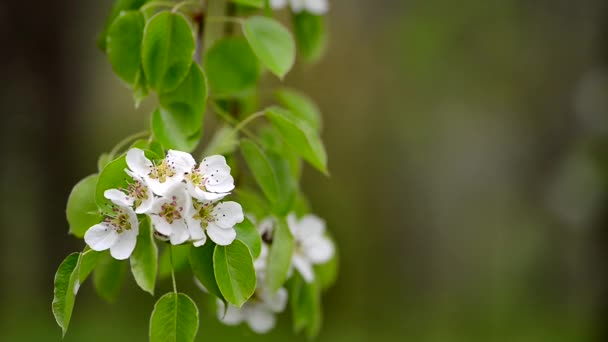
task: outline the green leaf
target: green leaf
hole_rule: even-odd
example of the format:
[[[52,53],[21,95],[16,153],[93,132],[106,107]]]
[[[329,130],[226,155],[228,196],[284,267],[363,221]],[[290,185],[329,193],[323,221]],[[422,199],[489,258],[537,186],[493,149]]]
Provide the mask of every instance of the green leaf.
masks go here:
[[[181,131],[172,114],[162,108],[158,108],[153,112],[152,119],[152,130],[156,139],[167,149],[173,149],[182,151],[191,152],[196,148],[202,135],[202,129],[190,135],[186,135]]]
[[[136,247],[130,258],[131,270],[137,284],[145,291],[154,296],[154,291],[158,266],[158,249],[154,240],[150,219],[146,217],[146,218],[140,221],[139,232],[137,239]]]
[[[173,250],[173,268],[175,273],[181,272],[188,268],[189,264],[189,259],[191,244],[184,244],[175,246],[167,245],[163,250],[159,262],[159,278],[164,279],[168,278],[171,274],[171,261],[170,248],[174,249]]]
[[[294,31],[298,49],[300,53],[307,61],[312,62],[316,61],[324,54],[327,44],[327,31],[324,16],[315,15],[303,10],[302,12],[295,14],[293,19]]]
[[[198,64],[193,63],[190,68],[188,75],[180,85],[175,90],[159,94],[159,101],[163,109],[164,114],[162,123],[164,127],[164,132],[170,135],[171,140],[181,141],[201,132],[207,97],[207,85],[205,76],[202,70]]]
[[[338,258],[336,252],[333,257],[328,262],[321,264],[314,265],[314,271],[315,277],[323,291],[331,287],[335,282],[337,278],[338,270]]]
[[[140,105],[142,101],[149,95],[149,89],[147,81],[143,69],[140,69],[138,76],[134,85],[133,86],[133,94],[132,94],[136,110]]]
[[[254,293],[256,286],[256,278],[251,254],[247,246],[239,240],[235,240],[233,243],[227,246],[216,246],[213,256],[214,273],[219,288],[222,294],[227,301],[235,306],[240,307]]]
[[[301,179],[302,169],[302,159],[290,146],[286,144],[281,136],[273,126],[267,125],[261,128],[258,132],[259,137],[265,151],[271,151],[276,153],[286,159],[289,165],[292,176],[297,180]]]
[[[258,221],[264,218],[268,215],[269,211],[268,205],[262,196],[252,189],[244,188],[240,188],[235,191],[237,196],[237,200],[242,206],[246,214],[252,214]]]
[[[259,233],[256,228],[251,221],[247,218],[245,218],[244,221],[236,225],[235,229],[237,233],[237,237],[236,238],[246,244],[250,251],[254,260],[260,255],[261,251],[261,238]]]
[[[232,2],[240,4],[258,8],[263,8],[265,5],[265,0],[231,0]]]
[[[111,257],[110,253],[106,251],[100,258],[99,262],[93,273],[94,286],[98,295],[108,302],[113,302],[118,295],[127,270],[127,264],[126,260],[117,260]]]
[[[266,156],[272,167],[278,183],[279,189],[279,195],[277,201],[271,204],[274,213],[281,217],[287,216],[292,210],[295,202],[295,198],[297,191],[297,180],[292,172],[289,161],[282,155],[269,149],[266,153]]]
[[[191,298],[182,293],[177,293],[171,292],[162,296],[155,304],[150,320],[150,342],[190,342],[194,340],[198,330],[199,321],[198,316],[198,308]]]
[[[208,51],[205,58],[205,69],[207,72],[210,86],[215,96],[238,96],[251,91],[255,86],[258,80],[260,73],[260,66],[258,60],[245,39],[241,37],[230,37],[224,39],[218,40]]]
[[[321,113],[318,107],[309,96],[295,90],[287,88],[282,88],[277,91],[276,94],[279,103],[291,112],[295,116],[309,124],[317,133],[321,128]]]
[[[149,84],[152,89],[162,92],[173,90],[182,82],[187,75],[191,65],[195,49],[195,42],[193,33],[187,21],[182,15],[166,11],[157,14],[150,19],[145,28],[142,50],[142,62],[144,71]]]
[[[114,72],[124,81],[130,85],[135,85],[140,77],[141,67],[141,43],[142,43],[145,21],[143,14],[138,11],[122,11],[110,27],[107,34],[107,53]]]
[[[97,164],[98,168],[98,171],[101,172],[104,167],[111,161],[109,153],[103,153],[99,156]]]
[[[242,153],[248,166],[251,171],[253,176],[265,195],[271,203],[275,203],[278,199],[279,195],[279,191],[277,178],[271,165],[263,151],[252,141],[248,139],[243,139],[240,145]]]
[[[298,118],[288,111],[277,107],[272,107],[266,111],[266,115],[270,122],[278,131],[282,137],[299,155],[324,174],[328,175],[327,166],[327,155],[323,144],[317,132],[309,125],[304,121]]]
[[[291,260],[294,247],[294,240],[285,219],[279,219],[274,228],[272,245],[270,246],[266,276],[267,285],[271,292],[275,292],[282,287],[286,280],[291,264]]]
[[[83,252],[80,260],[79,271],[79,278],[80,284],[84,283],[84,282],[93,270],[97,265],[103,253],[89,249]]]
[[[254,52],[260,61],[273,73],[280,78],[283,78],[292,67],[295,61],[295,44],[291,33],[277,21],[270,18],[258,16],[253,16],[246,20],[243,27],[244,34]]]
[[[211,294],[225,302],[225,300],[218,286],[214,273],[213,260],[214,251],[216,244],[209,240],[204,245],[199,247],[192,247],[190,250],[190,265],[195,276],[207,290]]]
[[[311,338],[315,337],[319,332],[321,325],[322,314],[321,307],[320,292],[316,283],[307,283],[297,272],[290,281],[289,292],[289,297],[294,325],[294,329],[297,333],[306,327],[306,334]]]
[[[83,238],[86,231],[92,226],[100,222],[102,218],[98,211],[97,205],[95,199],[97,180],[98,182],[98,175],[94,174],[83,179],[75,185],[71,192],[67,202],[66,212],[67,220],[70,226],[69,231],[70,233],[79,238]]]
[[[213,137],[206,147],[203,155],[227,155],[232,153],[237,149],[238,143],[237,135],[232,134],[233,129],[228,126],[223,126],[216,130]]]
[[[72,253],[61,263],[55,275],[54,284],[54,296],[52,304],[52,310],[57,323],[62,329],[63,336],[65,336],[69,325],[75,300],[75,294],[79,285],[75,285],[79,282],[78,273],[78,265],[80,253]]]
[[[124,171],[127,167],[126,158],[124,155],[107,164],[100,173],[96,186],[95,195],[95,201],[98,207],[105,213],[112,213],[112,202],[104,197],[104,192],[109,189],[127,189],[129,182],[126,180],[131,178]]]
[[[97,44],[100,49],[105,52],[106,50],[106,39],[107,33],[110,27],[118,16],[122,11],[136,10],[138,9],[149,0],[117,0],[114,4],[108,17],[102,33],[99,35],[98,39]]]

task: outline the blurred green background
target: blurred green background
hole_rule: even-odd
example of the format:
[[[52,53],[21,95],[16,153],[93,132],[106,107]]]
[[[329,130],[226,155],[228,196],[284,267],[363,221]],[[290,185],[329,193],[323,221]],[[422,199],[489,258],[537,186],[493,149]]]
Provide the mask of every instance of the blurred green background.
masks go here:
[[[306,168],[303,189],[310,197],[314,211],[325,218],[340,247],[341,270],[338,282],[324,297],[324,326],[318,341],[414,341],[418,342],[483,341],[608,341],[608,139],[608,3],[602,0],[503,1],[451,0],[330,0],[331,49],[318,65],[299,65],[285,80],[288,85],[302,89],[315,97],[325,116],[324,138],[329,155],[330,179]],[[112,1],[5,1],[0,2],[1,139],[2,143],[0,273],[0,341],[61,341],[61,335],[50,310],[55,269],[69,252],[81,250],[83,242],[67,235],[64,207],[71,187],[81,178],[96,171],[96,157],[126,135],[144,129],[153,100],[134,111],[130,93],[113,74],[105,56],[94,45]],[[154,300],[128,279],[117,302],[111,305],[98,298],[89,282],[80,291],[66,341],[145,341]],[[203,294],[194,287],[188,274],[178,278],[178,287],[190,293],[202,309],[198,341],[269,341],[306,340],[292,335],[288,314],[282,315],[277,330],[260,337],[243,327],[229,328],[218,323]],[[171,286],[166,280],[156,294],[161,295]]]

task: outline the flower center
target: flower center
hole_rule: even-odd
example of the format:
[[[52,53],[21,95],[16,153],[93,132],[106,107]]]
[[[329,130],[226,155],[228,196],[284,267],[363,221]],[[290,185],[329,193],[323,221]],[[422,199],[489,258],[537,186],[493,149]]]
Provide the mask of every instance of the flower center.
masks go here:
[[[129,197],[133,198],[135,203],[134,203],[136,208],[139,207],[144,200],[148,199],[148,191],[146,187],[140,182],[136,180],[134,181],[136,182],[129,184],[129,185],[127,189],[127,193]]]
[[[170,225],[174,220],[178,220],[182,218],[181,212],[183,211],[183,207],[179,206],[174,195],[171,202],[166,203],[161,206],[161,210],[159,216],[164,218]]]
[[[175,169],[172,162],[168,162],[166,158],[159,164],[153,166],[148,176],[153,179],[157,179],[160,183],[164,183],[168,178],[172,177],[176,174]]]
[[[195,209],[196,214],[193,217],[193,218],[202,222],[207,223],[215,221],[215,217],[212,213],[212,211],[214,207],[211,202],[202,203],[198,201],[194,200],[193,205]]]
[[[129,216],[125,210],[117,207],[113,207],[112,210],[114,214],[110,216],[106,216],[105,221],[108,224],[119,233],[122,233],[123,231],[132,229],[130,220]]]
[[[197,170],[198,169],[193,169],[190,173],[186,175],[186,178],[190,180],[194,185],[198,187],[203,191],[207,191],[205,186],[205,182],[206,180],[202,173]]]

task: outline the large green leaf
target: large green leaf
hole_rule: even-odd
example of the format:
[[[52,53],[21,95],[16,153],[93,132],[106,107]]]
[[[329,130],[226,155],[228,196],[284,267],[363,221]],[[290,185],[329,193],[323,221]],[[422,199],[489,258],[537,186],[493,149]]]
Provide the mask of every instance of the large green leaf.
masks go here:
[[[92,250],[87,248],[87,250],[83,252],[81,258],[79,262],[79,278],[80,284],[84,283],[84,282],[93,270],[97,265],[103,254],[104,253]]]
[[[285,219],[279,219],[274,227],[273,240],[270,248],[266,273],[266,279],[267,285],[273,293],[283,286],[287,278],[291,264],[291,260],[294,247],[294,240]]]
[[[145,28],[142,50],[142,64],[146,77],[151,88],[160,92],[170,91],[176,88],[185,78],[191,65],[195,49],[195,41],[193,33],[187,21],[182,15],[168,11],[164,11],[157,14],[149,20]]]
[[[269,209],[267,201],[256,191],[247,187],[243,188],[236,189],[237,200],[242,206],[245,213],[249,215],[253,215],[258,221],[266,217],[269,213]]]
[[[260,66],[258,60],[245,39],[241,37],[229,37],[217,41],[208,51],[205,58],[205,70],[207,71],[210,87],[215,96],[238,96],[252,90],[255,86],[258,80],[260,72]]]
[[[187,269],[189,265],[189,259],[191,244],[185,244],[173,246],[168,243],[163,250],[159,262],[159,278],[162,279],[168,278],[171,274],[171,254],[170,250],[172,249],[173,269],[175,273],[181,272]]]
[[[158,249],[154,240],[150,219],[146,218],[140,222],[139,230],[139,234],[137,238],[136,248],[130,258],[131,270],[136,282],[144,291],[148,292],[152,295],[154,295],[154,291],[158,266]]]
[[[128,180],[130,177],[125,171],[127,167],[126,158],[124,155],[107,164],[103,169],[100,174],[97,182],[95,194],[95,201],[101,210],[106,213],[112,213],[112,209],[113,203],[104,197],[104,192],[109,189],[126,189],[129,185]]]
[[[327,175],[327,155],[323,144],[319,135],[309,124],[295,116],[290,112],[284,109],[276,107],[272,107],[266,111],[266,115],[270,122],[275,127],[286,142],[303,158],[320,171]]]
[[[225,300],[217,284],[214,272],[213,263],[213,256],[216,244],[209,240],[202,246],[198,247],[192,247],[190,250],[190,265],[195,276],[207,290],[211,294],[217,297],[223,301]]]
[[[92,226],[100,222],[102,218],[99,213],[95,198],[98,176],[97,174],[91,175],[83,179],[75,185],[71,192],[67,202],[66,213],[67,220],[70,226],[69,231],[70,233],[79,238],[83,238],[86,231]]]
[[[150,342],[193,342],[197,333],[199,324],[198,317],[198,309],[193,301],[186,294],[170,292],[164,295],[156,302],[150,320]]]
[[[277,177],[268,159],[262,150],[252,141],[248,139],[243,139],[240,145],[241,151],[250,170],[253,176],[265,195],[271,203],[276,203],[279,197],[279,190]]]
[[[207,99],[207,82],[204,74],[200,66],[196,63],[192,63],[188,75],[175,90],[159,94],[159,101],[161,105],[169,115],[164,122],[164,126],[169,126],[172,128],[164,131],[179,134],[182,139],[192,136],[201,130]]]
[[[237,239],[241,241],[246,244],[250,251],[254,259],[255,259],[260,255],[261,251],[261,238],[259,233],[256,228],[251,221],[247,218],[245,218],[244,221],[236,225],[235,229],[237,233]]]
[[[308,61],[313,62],[319,59],[323,54],[326,48],[327,42],[327,31],[324,16],[315,15],[303,10],[302,12],[295,14],[293,19],[294,31],[298,49],[301,55]]]
[[[185,135],[175,121],[174,116],[169,112],[161,108],[157,108],[152,115],[152,128],[155,138],[167,149],[173,149],[182,151],[191,152],[196,148],[202,135],[202,129],[189,135]]]
[[[298,91],[287,88],[281,88],[276,93],[279,103],[291,112],[295,116],[306,122],[316,131],[320,131],[321,127],[321,113],[318,107],[310,97]]]
[[[291,33],[277,21],[270,18],[258,16],[253,16],[246,20],[243,27],[245,36],[253,50],[259,59],[269,70],[280,78],[283,78],[292,67],[295,61],[295,44]]]
[[[142,5],[151,0],[116,0],[106,21],[104,28],[102,32],[98,38],[97,44],[100,49],[105,52],[106,50],[106,39],[107,33],[110,27],[122,11],[136,10],[140,8]]]
[[[256,287],[256,278],[253,266],[253,259],[248,247],[242,241],[236,240],[228,246],[216,246],[213,255],[213,260],[214,272],[218,287],[226,300],[237,307],[241,307],[245,301],[253,295]]]
[[[289,297],[295,331],[298,332],[305,328],[309,338],[315,337],[320,330],[322,317],[320,293],[318,286],[315,282],[307,283],[297,272],[290,281],[289,292]]]
[[[240,4],[258,8],[263,8],[266,0],[231,0],[232,2]]]
[[[119,294],[127,269],[127,264],[126,260],[117,260],[111,257],[110,253],[106,250],[101,257],[98,264],[93,273],[94,286],[98,295],[108,302],[113,302]]]
[[[52,306],[52,310],[57,323],[61,328],[64,336],[67,331],[70,321],[75,300],[75,295],[78,289],[79,284],[78,269],[78,265],[80,253],[72,253],[61,263],[56,273],[54,281],[54,296]]]
[[[289,161],[280,154],[274,151],[268,150],[266,152],[266,156],[272,167],[278,183],[279,189],[279,195],[277,201],[271,204],[273,212],[280,217],[285,217],[292,211],[295,201],[295,195],[296,197],[298,183],[291,169]]]
[[[122,11],[110,27],[107,36],[107,53],[114,72],[123,80],[130,85],[134,85],[139,81],[141,70],[141,47],[143,36],[145,21],[143,14],[138,11]]]

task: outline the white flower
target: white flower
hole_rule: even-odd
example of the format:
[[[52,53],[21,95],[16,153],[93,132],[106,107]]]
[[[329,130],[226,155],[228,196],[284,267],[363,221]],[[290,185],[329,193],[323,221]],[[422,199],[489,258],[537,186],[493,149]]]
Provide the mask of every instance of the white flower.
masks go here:
[[[236,233],[234,226],[244,220],[244,216],[242,208],[240,204],[236,202],[230,201],[218,203],[218,202],[192,200],[192,204],[189,208],[186,219],[188,227],[190,230],[191,239],[194,240],[194,247],[202,246],[206,240],[205,229],[210,239],[219,245],[229,245],[236,239]]]
[[[294,253],[292,257],[292,264],[307,282],[311,283],[314,279],[313,265],[325,263],[333,257],[334,251],[334,246],[331,240],[324,235],[325,229],[325,224],[323,220],[314,215],[305,215],[299,221],[293,213],[288,216],[288,224],[294,238]]]
[[[229,194],[234,188],[234,182],[233,178],[230,174],[230,167],[228,166],[224,157],[220,155],[215,155],[204,158],[197,168],[193,168],[190,172],[186,173],[185,178],[188,190],[192,197],[202,201],[212,201],[220,199]]]
[[[155,230],[162,235],[167,236],[173,245],[181,244],[190,239],[190,235],[185,218],[187,210],[191,205],[191,199],[187,192],[183,183],[177,183],[167,191],[167,196],[156,198],[149,213],[150,218]]]
[[[328,12],[329,8],[328,0],[271,0],[270,4],[273,9],[279,9],[284,8],[287,4],[289,2],[291,8],[294,13],[299,13],[303,11],[306,11],[316,15],[322,15]]]
[[[104,194],[105,197],[116,203],[118,203],[123,206],[134,207],[137,214],[147,213],[151,209],[154,199],[154,195],[143,179],[136,174],[125,168],[125,172],[131,176],[133,180],[126,189],[113,189],[107,190]]]
[[[155,164],[146,157],[142,149],[132,148],[127,152],[126,159],[127,164],[130,170],[129,174],[135,179],[143,179],[152,191],[160,196],[165,196],[175,184],[181,183],[184,179],[185,173],[190,171],[196,163],[193,157],[188,153],[180,151],[169,150],[165,158],[160,163]]]
[[[123,260],[129,258],[135,247],[139,229],[137,216],[130,205],[125,205],[123,201],[119,200],[113,200],[111,196],[117,192],[121,192],[115,189],[105,191],[104,196],[109,199],[116,205],[113,209],[113,213],[102,222],[93,226],[87,230],[84,237],[85,241],[90,248],[96,251],[103,251],[109,249],[112,257],[119,260]]]

